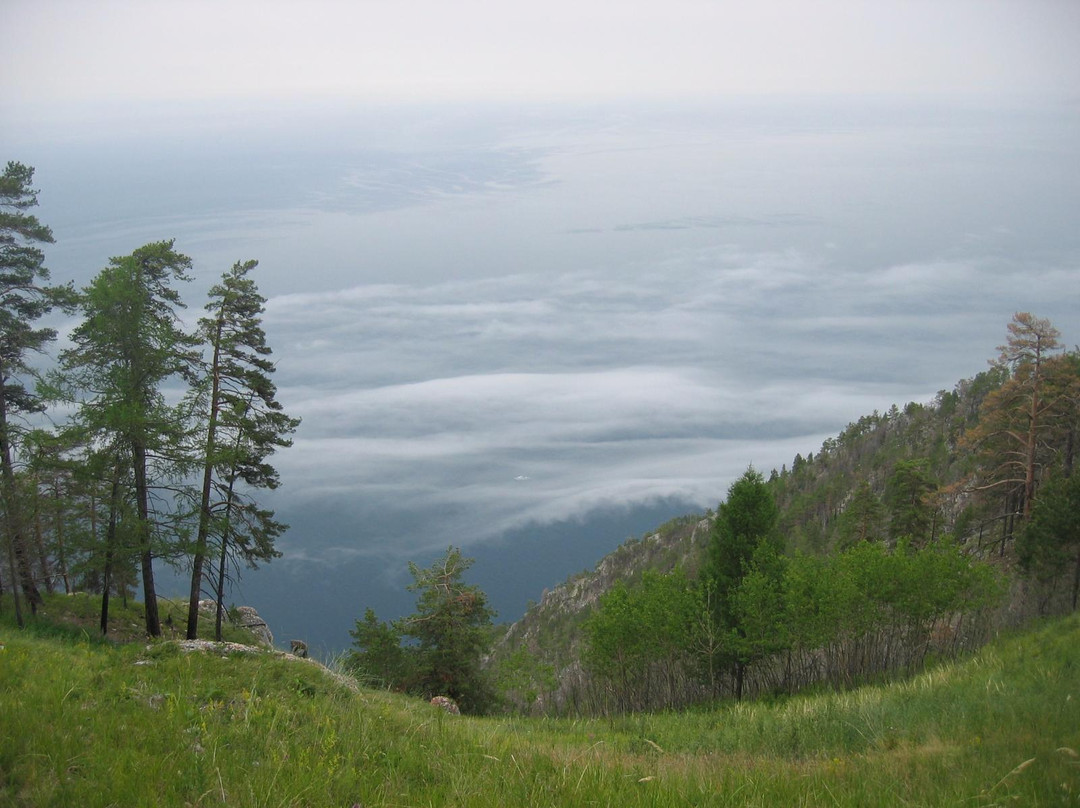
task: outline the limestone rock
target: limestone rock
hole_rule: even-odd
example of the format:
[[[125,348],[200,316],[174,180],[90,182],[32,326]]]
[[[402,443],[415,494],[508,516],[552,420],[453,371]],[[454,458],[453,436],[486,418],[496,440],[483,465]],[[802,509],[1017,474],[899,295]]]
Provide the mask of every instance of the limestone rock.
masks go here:
[[[247,606],[239,606],[235,610],[238,625],[247,629],[252,632],[258,642],[269,647],[273,647],[274,638],[267,624],[253,607]]]
[[[258,613],[255,608],[248,606],[241,606],[226,612],[226,619],[236,625],[246,628],[252,633],[259,644],[269,647],[273,647],[274,641],[273,635],[266,622]],[[216,616],[217,602],[212,599],[201,599],[198,604],[200,615],[212,619]]]
[[[262,653],[259,649],[246,645],[230,642],[218,642],[207,640],[185,640],[174,641],[176,646],[185,652],[198,651],[206,652],[211,651],[222,652],[223,656],[225,652],[245,653],[249,654]],[[147,646],[147,650],[151,650],[152,646]]]

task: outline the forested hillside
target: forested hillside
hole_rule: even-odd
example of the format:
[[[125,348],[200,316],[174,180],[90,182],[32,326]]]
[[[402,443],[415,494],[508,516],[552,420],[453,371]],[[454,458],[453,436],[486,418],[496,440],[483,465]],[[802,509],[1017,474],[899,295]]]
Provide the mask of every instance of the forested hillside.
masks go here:
[[[929,658],[976,647],[1001,626],[1074,608],[1080,586],[1080,512],[1077,477],[1072,474],[1080,408],[1080,354],[1064,350],[1052,324],[1027,314],[1017,314],[990,369],[941,392],[931,401],[868,414],[827,442],[764,478],[751,469],[715,513],[691,515],[625,544],[597,565],[545,593],[525,616],[506,631],[489,660],[509,703],[517,708],[539,711],[644,709],[740,695],[797,689],[819,681],[845,687],[854,681],[919,668]],[[774,542],[775,556],[754,545],[733,562],[724,524],[742,517],[732,513],[732,495],[758,489],[775,505],[775,516],[764,515],[760,548]],[[744,535],[742,527],[727,528],[727,535]]]

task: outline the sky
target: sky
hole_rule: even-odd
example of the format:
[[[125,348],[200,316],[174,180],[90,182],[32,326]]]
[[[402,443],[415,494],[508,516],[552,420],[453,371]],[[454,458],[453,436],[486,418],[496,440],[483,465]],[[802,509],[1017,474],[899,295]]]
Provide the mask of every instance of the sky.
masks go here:
[[[428,562],[451,542],[477,558],[474,574],[506,621],[519,616],[527,601],[667,518],[713,507],[750,463],[767,472],[813,450],[862,414],[932,397],[985,368],[1018,309],[1051,318],[1074,345],[1080,300],[1080,6],[1072,2],[588,2],[543,4],[399,2],[62,2],[0,1],[0,142],[4,156],[36,166],[42,217],[57,237],[47,254],[55,279],[85,284],[111,257],[168,237],[194,259],[194,282],[182,291],[195,319],[207,289],[233,261],[256,258],[281,401],[303,421],[293,447],[276,456],[283,487],[265,499],[292,528],[280,543],[284,558],[244,577],[233,598],[258,607],[282,640],[303,636],[315,648],[338,651],[366,605],[391,618],[409,611],[407,561]]]
[[[294,3],[277,0],[218,2],[4,0],[0,94],[9,102],[52,105],[321,96],[408,101],[633,98],[663,98],[772,93],[936,93],[1078,91],[1080,84],[1075,45],[1080,10],[1071,0],[850,0],[731,2],[720,0],[613,0],[527,4],[480,0],[421,0]]]

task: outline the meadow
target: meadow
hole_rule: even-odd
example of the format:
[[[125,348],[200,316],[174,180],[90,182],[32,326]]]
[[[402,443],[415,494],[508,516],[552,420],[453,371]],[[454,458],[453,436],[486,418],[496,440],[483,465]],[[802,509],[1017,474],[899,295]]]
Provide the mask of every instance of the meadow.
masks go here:
[[[9,608],[0,617],[0,804],[14,806],[250,806],[254,808],[416,806],[950,806],[1075,805],[1080,803],[1080,614],[1043,624],[1023,633],[1000,638],[971,658],[932,666],[914,678],[842,692],[818,692],[767,702],[724,703],[680,713],[636,714],[607,719],[458,717],[404,695],[365,689],[311,661],[259,650],[183,651],[176,642],[107,642],[81,627],[38,620],[22,631],[11,626]]]

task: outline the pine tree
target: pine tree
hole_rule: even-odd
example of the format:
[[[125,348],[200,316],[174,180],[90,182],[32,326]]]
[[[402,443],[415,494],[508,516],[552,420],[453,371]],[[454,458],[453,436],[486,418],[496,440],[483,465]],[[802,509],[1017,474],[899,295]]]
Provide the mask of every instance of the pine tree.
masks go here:
[[[417,610],[413,615],[398,622],[396,627],[402,635],[415,639],[417,643],[417,679],[414,688],[426,696],[447,695],[459,703],[464,710],[476,712],[482,708],[489,697],[487,684],[480,666],[482,653],[488,644],[488,631],[494,612],[489,608],[486,595],[476,586],[465,584],[462,578],[474,561],[463,556],[459,548],[449,547],[444,557],[425,570],[410,562],[409,568],[415,582],[408,589],[418,592]]]
[[[92,395],[81,403],[77,417],[83,429],[113,451],[119,464],[131,470],[136,538],[140,556],[147,634],[157,637],[161,633],[153,571],[154,531],[159,526],[151,502],[151,487],[182,473],[186,459],[183,449],[186,426],[182,412],[166,403],[162,387],[169,379],[190,377],[193,360],[193,339],[181,329],[176,310],[184,305],[171,282],[188,280],[191,259],[175,251],[172,240],[145,245],[128,256],[113,258],[85,290],[81,300],[86,320],[72,332],[73,347],[60,356],[69,384]],[[111,511],[115,520],[119,482],[114,481]]]
[[[864,541],[877,541],[882,537],[884,521],[884,507],[867,481],[863,480],[855,488],[839,520],[839,536],[838,549],[842,550]]]
[[[738,648],[746,635],[745,627],[740,624],[736,595],[743,579],[755,570],[755,558],[774,557],[783,550],[777,528],[779,512],[771,492],[761,474],[751,467],[729,488],[727,500],[720,504],[711,531],[703,583],[711,592],[714,620],[719,628],[731,638],[730,660],[735,670],[735,697],[741,699],[745,670],[750,658]]]
[[[1054,425],[1060,406],[1067,398],[1055,382],[1053,371],[1065,366],[1052,355],[1061,349],[1058,330],[1048,321],[1020,311],[1008,326],[1009,336],[1005,345],[1001,346],[996,366],[1009,370],[1009,378],[1000,388],[987,396],[980,411],[980,422],[966,437],[966,444],[978,447],[985,468],[979,490],[1003,489],[1007,496],[1014,492],[1021,502],[1020,509],[1025,519],[1029,516],[1034,503],[1039,473],[1044,463],[1045,434]]]
[[[1017,555],[1024,570],[1051,582],[1060,577],[1071,563],[1072,569],[1070,595],[1071,609],[1076,610],[1080,596],[1080,473],[1052,479],[1044,485],[1029,521],[1017,542]]]
[[[249,488],[276,488],[279,482],[277,472],[265,459],[277,449],[292,444],[286,436],[296,430],[300,420],[284,415],[270,376],[275,371],[261,322],[265,301],[248,275],[257,265],[257,261],[237,262],[210,291],[209,317],[200,320],[200,334],[212,352],[203,399],[206,411],[198,527],[193,557],[187,628],[187,638],[197,638],[199,609],[209,537],[215,528],[221,539],[217,591],[219,634],[226,564],[230,545],[248,564],[274,557],[273,541],[286,527],[274,521],[272,512],[258,509],[251,501],[240,501],[236,484],[239,479]]]
[[[411,660],[402,646],[400,631],[391,624],[379,620],[373,609],[367,608],[363,620],[357,620],[354,628],[349,633],[353,640],[354,649],[349,652],[346,663],[352,672],[362,677],[370,684],[386,688],[399,688],[405,685],[409,677],[408,667]]]
[[[34,328],[34,323],[57,306],[69,310],[75,299],[70,286],[48,286],[49,273],[44,264],[44,254],[38,245],[54,242],[51,230],[26,210],[37,205],[37,191],[32,188],[34,169],[17,162],[8,162],[0,180],[0,481],[10,562],[20,587],[33,611],[43,602],[33,574],[14,467],[15,444],[19,437],[13,420],[22,415],[42,411],[42,401],[25,382],[34,373],[29,363],[29,354],[41,352],[57,335],[53,328]],[[20,625],[23,618],[16,598],[16,608]]]
[[[934,537],[937,517],[937,510],[933,501],[937,486],[930,476],[928,460],[898,460],[886,487],[886,503],[889,514],[889,534],[894,543],[905,538],[921,546]]]

